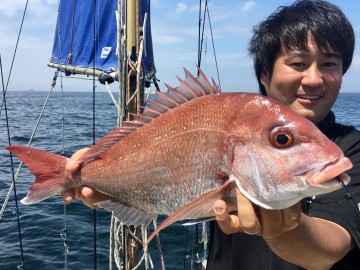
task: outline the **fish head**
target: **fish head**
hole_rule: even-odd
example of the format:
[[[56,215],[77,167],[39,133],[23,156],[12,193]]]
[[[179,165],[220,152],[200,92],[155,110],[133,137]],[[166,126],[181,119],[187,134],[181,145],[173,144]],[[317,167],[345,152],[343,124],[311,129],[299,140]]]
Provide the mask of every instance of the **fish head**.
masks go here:
[[[268,209],[282,209],[290,207],[304,198],[327,193],[341,188],[340,182],[335,178],[340,177],[345,184],[349,183],[350,177],[343,172],[352,167],[352,163],[344,155],[341,149],[324,135],[312,122],[298,115],[279,102],[266,97],[254,96],[254,100],[247,105],[245,109],[249,118],[243,126],[239,125],[234,133],[229,138],[233,153],[232,167],[231,169],[238,187],[252,202]]]

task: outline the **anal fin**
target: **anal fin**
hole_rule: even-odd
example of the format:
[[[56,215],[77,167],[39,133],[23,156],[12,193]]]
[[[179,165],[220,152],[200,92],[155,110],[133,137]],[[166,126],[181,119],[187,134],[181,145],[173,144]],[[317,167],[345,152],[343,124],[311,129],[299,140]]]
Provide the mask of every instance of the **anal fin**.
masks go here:
[[[101,201],[96,203],[97,206],[106,210],[106,211],[113,212],[114,215],[119,221],[125,225],[132,225],[136,226],[143,225],[148,225],[156,215],[149,214],[139,210],[132,208],[127,207],[115,201],[107,200],[105,201]]]

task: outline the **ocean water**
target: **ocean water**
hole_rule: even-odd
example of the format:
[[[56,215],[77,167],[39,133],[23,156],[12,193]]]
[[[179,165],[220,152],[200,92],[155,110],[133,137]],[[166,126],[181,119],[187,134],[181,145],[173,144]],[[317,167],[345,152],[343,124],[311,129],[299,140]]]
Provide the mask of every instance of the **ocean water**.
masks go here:
[[[66,207],[66,221],[68,248],[67,263],[64,254],[64,242],[61,236],[65,226],[64,206],[59,195],[35,205],[26,206],[19,203],[18,208],[20,216],[21,233],[24,259],[24,269],[48,270],[67,269],[94,269],[94,224],[93,211],[77,201]],[[93,139],[93,98],[91,92],[63,92],[53,92],[49,99],[48,103],[34,137],[31,146],[58,154],[69,156],[77,149],[92,145]],[[27,145],[47,95],[47,92],[27,91],[29,92],[8,92],[6,97],[11,139],[11,144]],[[194,244],[195,234],[194,227],[185,227],[180,224],[174,224],[161,232],[161,245],[167,269],[182,269],[185,264],[187,269],[197,269],[193,263],[195,249]],[[0,270],[15,269],[21,264],[21,253],[15,203],[14,191],[0,221]],[[116,127],[117,111],[108,93],[100,92],[95,95],[95,130],[96,140]],[[10,156],[4,147],[8,145],[5,111],[2,110],[0,120],[0,205],[2,205],[12,181],[11,164]],[[96,269],[109,269],[109,230],[111,213],[99,210],[96,224],[97,232],[97,244]],[[22,167],[16,184],[17,200],[23,199],[34,178],[28,171],[26,167]],[[155,241],[151,241],[150,248],[155,269],[161,269]],[[17,168],[19,161],[14,157],[14,168]],[[117,269],[116,264],[112,263],[113,269]],[[185,241],[187,253],[184,253]]]
[[[66,262],[64,254],[64,243],[61,234],[65,227],[64,205],[58,195],[35,205],[27,206],[19,204],[18,209],[20,216],[21,235],[24,258],[24,269],[50,270],[55,269],[94,269],[93,238],[93,210],[84,206],[79,202],[75,202],[66,207],[66,225],[69,250]],[[69,156],[77,149],[87,146],[92,145],[93,138],[92,118],[92,93],[61,92],[54,92],[51,96],[31,146],[58,154]],[[11,144],[27,145],[46,97],[47,92],[32,92],[7,92],[7,110],[11,140]],[[160,233],[161,243],[167,269],[197,269],[192,260],[195,256],[194,243],[195,234],[193,227],[186,229],[177,222]],[[21,263],[21,253],[15,203],[14,191],[10,197],[9,202],[0,220],[0,270],[17,269]],[[117,112],[108,93],[97,93],[95,99],[96,103],[95,130],[96,140],[116,127]],[[360,93],[341,93],[337,102],[333,108],[339,122],[355,126],[360,130]],[[8,141],[4,109],[0,117],[0,201],[2,206],[12,180],[10,155],[4,149]],[[109,269],[109,236],[110,214],[104,211],[97,211],[98,216],[96,224],[97,230],[97,262],[96,269]],[[24,166],[20,173],[16,186],[18,200],[24,197],[34,178]],[[155,269],[160,269],[160,262],[154,242],[150,246]],[[19,162],[15,157],[13,160],[15,171]],[[183,254],[186,245],[187,254]],[[112,269],[117,269],[114,263]]]

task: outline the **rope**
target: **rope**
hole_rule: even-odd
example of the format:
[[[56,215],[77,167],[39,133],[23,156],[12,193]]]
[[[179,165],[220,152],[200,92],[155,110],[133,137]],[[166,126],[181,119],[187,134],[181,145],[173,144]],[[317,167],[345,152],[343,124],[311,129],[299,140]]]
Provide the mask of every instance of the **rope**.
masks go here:
[[[16,215],[17,219],[18,230],[20,247],[21,255],[21,265],[18,265],[18,269],[24,269],[24,259],[22,242],[21,227],[20,220],[19,216],[18,201],[15,182],[14,171],[14,166],[11,152],[10,154],[11,167],[12,177],[12,184],[14,192],[15,208]],[[8,118],[7,109],[6,98],[4,85],[3,76],[3,71],[2,67],[1,54],[0,57],[0,65],[2,82],[3,94],[3,102],[5,110],[5,115],[7,131],[8,140],[8,144],[10,147],[11,143],[10,134]]]
[[[165,270],[165,263],[163,255],[161,248],[161,246],[159,234],[157,234],[156,237],[156,242],[159,255],[162,268],[162,270]],[[157,228],[157,221],[155,217],[153,220],[153,225],[155,231]]]
[[[112,267],[112,255],[114,251],[113,248],[113,241],[114,241],[113,237],[113,233],[112,233],[114,229],[115,220],[112,216],[111,219],[109,231],[109,270],[110,270],[114,269]]]
[[[110,89],[108,82],[105,82],[105,85],[112,100],[118,111],[120,110],[120,106],[119,105],[115,99],[113,95],[111,90]]]

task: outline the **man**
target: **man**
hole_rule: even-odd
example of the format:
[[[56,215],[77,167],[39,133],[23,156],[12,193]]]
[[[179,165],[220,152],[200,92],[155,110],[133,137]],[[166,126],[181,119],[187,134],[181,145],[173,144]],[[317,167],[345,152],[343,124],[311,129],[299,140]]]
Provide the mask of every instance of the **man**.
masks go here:
[[[238,193],[238,215],[229,215],[224,201],[217,201],[214,208],[218,224],[213,224],[212,239],[207,269],[360,269],[360,213],[357,206],[360,196],[360,132],[351,127],[336,124],[334,114],[330,111],[337,98],[343,77],[352,60],[355,40],[352,27],[341,11],[335,6],[327,2],[319,1],[299,1],[288,7],[283,6],[256,27],[250,45],[250,52],[254,59],[255,70],[262,94],[277,99],[294,111],[312,121],[332,140],[340,147],[353,163],[354,168],[347,172],[353,178],[347,188],[354,200],[347,199],[343,189],[311,200],[306,200],[285,210],[273,211],[256,207],[242,195]]]
[[[360,269],[360,214],[357,205],[360,201],[360,132],[353,128],[337,124],[331,109],[338,95],[343,75],[351,64],[355,41],[352,27],[344,15],[336,6],[324,1],[305,1],[296,2],[288,7],[282,7],[256,28],[250,44],[250,51],[254,59],[255,69],[261,93],[277,99],[299,114],[314,122],[323,132],[339,146],[350,159],[354,166],[348,173],[352,179],[347,188],[352,197],[351,201],[343,190],[305,200],[287,209],[281,210],[268,210],[255,206],[238,191],[238,215],[229,215],[225,201],[218,200],[214,206],[217,222],[213,224],[210,252],[207,269],[221,270],[226,269],[339,269]],[[88,205],[105,198],[106,195],[95,193],[89,186],[63,193],[64,202],[70,202],[75,197],[82,200]],[[78,164],[73,160],[68,163],[67,170],[74,171],[78,169]]]

